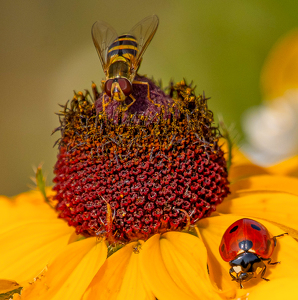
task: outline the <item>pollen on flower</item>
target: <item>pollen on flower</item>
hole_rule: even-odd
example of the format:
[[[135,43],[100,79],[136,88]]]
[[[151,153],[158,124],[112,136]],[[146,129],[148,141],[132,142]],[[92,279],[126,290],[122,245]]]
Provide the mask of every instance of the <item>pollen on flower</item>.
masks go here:
[[[213,125],[213,116],[207,105],[207,100],[204,95],[195,96],[193,88],[184,81],[171,86],[168,96],[154,83],[146,77],[135,77],[146,84],[133,84],[133,96],[136,100],[132,105],[129,96],[123,104],[98,93],[96,85],[91,85],[96,102],[92,101],[89,92],[76,94],[70,103],[66,104],[60,114],[61,126],[56,129],[61,131],[61,137],[58,141],[59,152],[54,171],[56,175],[54,179],[57,204],[56,208],[60,217],[76,228],[76,232],[88,236],[106,236],[108,240],[112,239],[122,242],[148,238],[153,234],[173,230],[183,230],[200,219],[210,215],[229,193],[226,166],[223,152],[218,144],[219,132]]]

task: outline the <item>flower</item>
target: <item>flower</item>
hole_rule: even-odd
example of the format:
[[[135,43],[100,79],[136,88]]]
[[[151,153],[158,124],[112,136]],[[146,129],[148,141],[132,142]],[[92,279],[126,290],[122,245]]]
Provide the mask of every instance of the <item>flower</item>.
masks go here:
[[[210,215],[229,193],[226,166],[223,152],[218,144],[219,137],[218,130],[212,125],[213,117],[207,106],[207,99],[203,96],[195,97],[192,88],[183,81],[172,87],[173,98],[166,94],[151,81],[145,77],[138,76],[135,81],[143,84],[134,84],[133,96],[134,102],[129,97],[125,103],[115,101],[111,102],[106,94],[102,93],[93,105],[87,96],[77,95],[68,106],[64,106],[64,114],[59,128],[62,136],[59,142],[59,153],[55,169],[54,190],[58,192],[55,198],[58,202],[59,217],[67,220],[68,224],[75,227],[77,233],[87,236],[105,236],[111,242],[127,242],[142,239],[146,240],[155,233],[161,233],[171,230],[182,230],[192,224],[197,220]],[[96,90],[93,95],[99,95]]]
[[[294,156],[298,151],[298,139],[296,138],[298,134],[298,124],[297,120],[298,108],[298,94],[297,90],[287,90],[283,96],[270,101],[248,110],[244,115],[243,124],[248,142],[244,149],[257,163],[264,165],[270,165],[289,157]]]
[[[171,225],[153,227],[156,221],[152,221],[146,234],[136,227],[133,232],[127,229],[133,221],[123,216],[123,229],[119,225],[120,215],[111,201],[121,202],[125,191],[119,187],[119,198],[114,199],[106,193],[94,213],[98,218],[94,228],[90,223],[95,204],[87,202],[94,201],[90,181],[96,174],[98,166],[102,166],[106,189],[111,189],[120,181],[116,168],[120,169],[123,150],[116,147],[123,136],[117,137],[123,123],[131,124],[131,118],[126,116],[133,107],[118,106],[117,112],[107,105],[101,119],[95,119],[97,130],[106,130],[105,142],[108,146],[104,148],[110,159],[114,158],[115,178],[108,177],[112,166],[103,159],[98,163],[95,150],[103,139],[98,140],[94,138],[91,118],[94,112],[87,96],[78,93],[69,107],[64,108],[61,129],[62,135],[56,167],[55,194],[47,189],[46,198],[53,197],[57,212],[45,201],[42,195],[35,191],[22,194],[11,200],[5,197],[0,198],[1,229],[0,236],[1,245],[7,246],[0,249],[0,292],[6,293],[9,285],[13,291],[18,283],[23,289],[14,293],[13,299],[160,299],[220,299],[247,298],[263,299],[264,291],[268,293],[267,284],[294,282],[298,265],[297,252],[298,224],[297,177],[285,176],[298,171],[298,163],[284,164],[266,169],[254,165],[235,148],[229,179],[232,185],[228,188],[224,157],[217,130],[212,125],[213,119],[207,108],[205,96],[195,97],[192,89],[184,81],[172,87],[171,100],[152,83],[152,108],[161,103],[158,99],[165,101],[169,111],[156,111],[164,117],[151,120],[148,110],[134,124],[133,135],[139,144],[148,135],[147,131],[140,137],[142,130],[154,122],[161,137],[148,149],[141,144],[138,155],[144,159],[136,162],[140,169],[151,172],[147,165],[142,163],[162,154],[167,156],[173,167],[176,157],[183,157],[186,165],[179,182],[186,185],[188,176],[196,176],[196,170],[203,176],[200,189],[212,189],[212,193],[200,194],[200,198],[186,197],[186,202],[203,204],[203,209],[181,208],[177,203],[178,213],[172,206]],[[244,289],[239,289],[239,285],[231,280],[226,262],[221,259],[218,249],[223,233],[233,222],[243,217],[250,217],[264,224],[273,236],[287,231],[290,235],[280,238],[272,257],[274,261],[281,261],[281,265],[269,267],[266,276],[271,282],[254,279],[244,285]],[[187,163],[188,155],[204,162],[188,175]],[[173,149],[175,130],[183,136],[178,139],[186,138],[184,142],[177,140],[177,156]],[[169,185],[167,174],[162,179],[156,177],[157,182],[165,187]],[[196,121],[191,118],[192,111],[200,107]],[[220,190],[211,188],[217,177]],[[148,202],[156,199],[147,193],[144,198]],[[129,170],[140,175],[136,167],[130,166]],[[179,194],[179,183],[171,192]],[[198,143],[204,151],[195,153]],[[82,190],[80,198],[76,200],[75,193]],[[95,105],[100,112],[102,108],[97,100]],[[82,197],[87,205],[81,210]],[[150,168],[159,168],[159,164],[155,162]],[[173,135],[166,144],[169,132]],[[161,172],[167,169],[168,165],[160,168]],[[284,295],[289,299],[291,295],[284,291]],[[93,85],[94,93],[99,99],[97,92]],[[192,139],[186,137],[193,132]],[[176,127],[170,128],[175,121]],[[132,151],[138,148],[132,145]],[[101,126],[105,121],[108,126]],[[150,177],[145,181],[150,184]],[[106,133],[114,132],[115,136]],[[127,139],[130,143],[134,138]]]
[[[291,31],[274,46],[265,63],[262,71],[261,80],[261,86],[263,93],[264,102],[258,106],[249,109],[243,116],[243,128],[246,135],[247,143],[243,146],[243,150],[259,165],[271,165],[296,155],[298,152],[298,125],[297,121],[298,105],[297,81],[298,71],[297,67],[298,55],[298,32],[297,29]]]

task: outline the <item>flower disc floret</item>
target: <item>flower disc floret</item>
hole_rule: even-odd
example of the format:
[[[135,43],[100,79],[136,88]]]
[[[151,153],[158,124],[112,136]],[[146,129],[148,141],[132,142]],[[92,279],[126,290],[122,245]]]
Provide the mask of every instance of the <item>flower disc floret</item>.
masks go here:
[[[125,242],[141,239],[147,239],[154,234],[174,230],[186,229],[200,219],[209,216],[223,200],[229,192],[226,165],[223,152],[218,144],[219,132],[213,125],[213,114],[207,107],[207,100],[204,95],[195,96],[193,89],[183,81],[171,87],[168,96],[157,85],[145,77],[137,77],[147,85],[134,85],[133,97],[137,100],[130,106],[129,96],[124,103],[110,100],[106,95],[98,93],[93,83],[93,91],[96,101],[92,101],[88,93],[77,93],[70,103],[65,105],[60,119],[61,125],[57,130],[61,130],[58,159],[55,168],[55,187],[58,204],[56,208],[60,217],[66,220],[70,226],[75,226],[77,233],[89,236],[106,236],[108,240]]]

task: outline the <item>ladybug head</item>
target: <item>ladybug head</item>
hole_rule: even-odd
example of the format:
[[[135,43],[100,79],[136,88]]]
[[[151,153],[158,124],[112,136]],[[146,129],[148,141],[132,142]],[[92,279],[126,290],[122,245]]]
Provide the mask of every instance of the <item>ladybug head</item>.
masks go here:
[[[262,259],[257,255],[249,252],[245,252],[240,254],[235,258],[235,259],[229,262],[230,266],[231,266],[230,271],[229,271],[232,278],[234,280],[239,283],[240,283],[240,287],[243,288],[242,283],[248,281],[252,278],[256,277],[266,269],[266,267]]]
[[[255,276],[254,272],[241,272],[238,277],[238,281],[240,282],[244,282],[248,281],[252,278],[255,277],[254,274]]]

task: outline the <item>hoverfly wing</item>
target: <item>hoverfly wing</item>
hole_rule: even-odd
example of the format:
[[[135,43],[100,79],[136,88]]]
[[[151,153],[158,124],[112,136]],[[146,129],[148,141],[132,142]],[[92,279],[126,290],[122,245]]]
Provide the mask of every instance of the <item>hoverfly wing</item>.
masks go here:
[[[147,17],[138,23],[130,30],[129,34],[130,34],[136,38],[138,45],[138,53],[137,55],[132,62],[132,67],[136,73],[144,53],[156,32],[159,23],[159,19],[156,15],[152,15],[152,16]]]
[[[109,47],[118,36],[116,31],[108,24],[102,21],[98,21],[93,24],[92,29],[92,37],[95,47],[97,51],[102,65],[105,72],[109,62],[108,61],[108,49]]]

